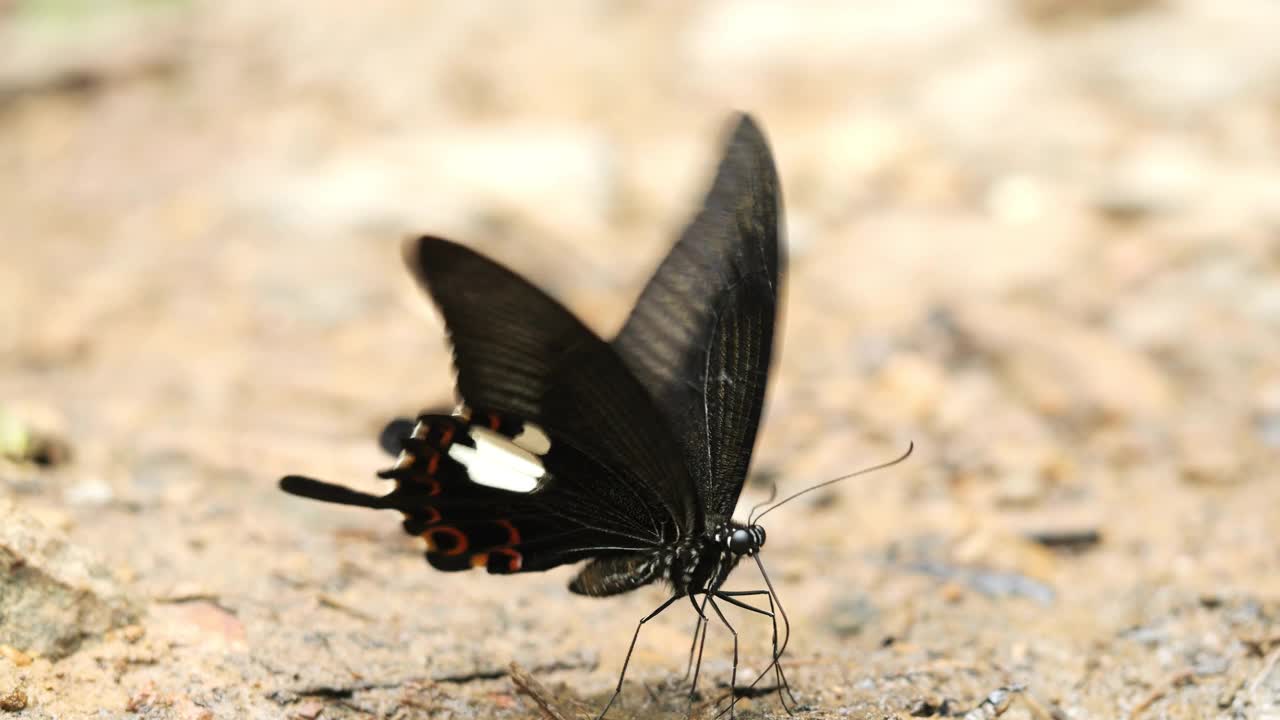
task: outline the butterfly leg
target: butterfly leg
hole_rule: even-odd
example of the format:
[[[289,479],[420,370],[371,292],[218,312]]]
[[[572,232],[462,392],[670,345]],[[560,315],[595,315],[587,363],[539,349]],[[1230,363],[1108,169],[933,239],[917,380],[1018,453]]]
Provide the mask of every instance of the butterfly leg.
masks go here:
[[[748,608],[769,616],[773,622],[774,650],[773,663],[779,683],[780,688],[784,688],[790,699],[792,704],[799,705],[792,692],[789,683],[786,679],[784,671],[781,665],[781,655],[777,643],[777,617],[773,594],[767,590],[759,590],[757,591],[743,591],[724,593],[733,596],[744,596],[765,595],[770,607],[768,614],[758,609],[746,606]],[[787,704],[783,703],[784,709]],[[763,672],[767,672],[768,668]]]
[[[778,644],[778,635],[777,616],[772,594],[767,590],[748,591],[717,592],[716,597],[724,600],[744,609],[764,615],[770,618],[772,625],[772,633],[773,655],[771,664],[753,681],[749,687],[753,687],[768,673],[770,669],[774,670],[778,685],[779,699],[783,708],[790,715],[794,714],[793,710],[787,704],[787,697],[783,695],[784,690],[789,697],[791,704],[798,706],[799,702],[795,698],[781,664],[781,655]],[[733,598],[764,595],[769,603],[769,610],[765,611]]]
[[[730,689],[730,694],[732,699],[728,709],[731,720],[735,717],[735,709],[737,698],[733,696],[733,689],[736,685],[736,678],[739,656],[739,645],[738,634],[735,629],[729,622],[709,593],[707,599],[711,607],[721,621],[730,632],[733,638],[733,659],[731,672]]]
[[[687,681],[690,679],[693,669],[695,654],[698,647],[699,635],[704,634],[704,626],[700,615],[696,621],[695,630],[690,649],[686,673],[683,680]]]
[[[760,595],[768,595],[768,591],[719,591],[715,593],[715,597],[746,610],[769,617],[773,626],[773,634],[772,641],[773,649],[772,660],[769,666],[765,668],[747,688],[753,688],[772,668],[778,676],[779,699],[784,710],[790,715],[794,714],[781,692],[786,678],[777,674],[780,670],[777,625],[776,617],[771,599],[769,611],[758,608],[735,598]],[[730,691],[727,696],[731,701],[730,706],[721,711],[717,717],[728,711],[737,702],[736,691],[736,686],[731,686]],[[792,704],[797,704],[792,697]]]
[[[680,597],[676,595],[668,599],[648,615],[641,619],[638,624],[627,652],[615,691],[601,713],[597,716],[597,720],[602,720],[619,695],[623,686],[627,669],[640,631],[644,624],[656,617],[676,601]]]
[[[702,630],[702,634],[701,641],[698,646],[697,660],[694,665],[693,676],[689,696],[690,707],[691,709],[696,695],[696,690],[705,644],[708,619],[705,614],[705,607],[710,598],[710,594],[704,594],[703,604],[699,607],[695,601],[694,608],[698,615],[698,623]],[[692,657],[692,647],[691,649],[691,659]],[[692,593],[690,596],[692,602]],[[696,635],[694,640],[697,641]]]

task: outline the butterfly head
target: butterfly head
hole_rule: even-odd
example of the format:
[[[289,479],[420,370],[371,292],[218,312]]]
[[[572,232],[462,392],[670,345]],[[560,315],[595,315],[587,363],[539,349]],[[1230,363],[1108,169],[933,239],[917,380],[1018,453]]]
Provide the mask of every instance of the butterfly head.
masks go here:
[[[748,526],[734,525],[728,525],[719,530],[715,536],[718,543],[722,544],[723,547],[736,556],[755,555],[766,542],[766,533],[762,526],[753,524]]]

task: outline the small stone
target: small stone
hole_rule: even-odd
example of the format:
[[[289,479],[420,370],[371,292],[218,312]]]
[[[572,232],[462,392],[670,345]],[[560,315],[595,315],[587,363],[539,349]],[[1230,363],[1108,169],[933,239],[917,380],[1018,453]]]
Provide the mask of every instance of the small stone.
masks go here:
[[[145,636],[145,630],[141,625],[134,625],[129,625],[121,629],[121,637],[127,642],[131,644],[136,643]]]
[[[1090,22],[1097,22],[1134,14],[1146,10],[1159,8],[1166,0],[1018,0],[1014,5],[1026,18],[1044,27],[1055,27],[1061,25],[1080,25]]]
[[[15,688],[4,695],[0,695],[0,710],[8,712],[18,712],[23,710],[27,707],[28,701],[27,696],[23,690],[19,688]]]
[[[127,712],[135,713],[146,710],[157,704],[157,697],[153,689],[148,689],[131,696],[126,704],[125,708]]]
[[[948,581],[941,586],[940,593],[941,597],[945,602],[953,604],[960,602],[964,598],[965,592],[965,588],[961,583],[954,581]]]
[[[25,425],[15,416],[7,412],[0,406],[0,455],[14,460],[26,457],[30,443],[30,433]]]
[[[1096,205],[1100,213],[1113,220],[1130,221],[1179,209],[1198,193],[1203,172],[1201,159],[1185,144],[1170,140],[1156,140],[1136,149],[1131,157],[1120,160],[1116,165],[1111,179],[1097,194]]]
[[[997,180],[988,191],[985,198],[987,213],[1000,222],[1011,225],[1023,225],[1031,223],[1041,218],[1047,209],[1048,201],[1044,187],[1036,178],[1024,175],[1014,175]]]
[[[50,432],[46,428],[62,426],[56,414],[44,408],[22,408],[17,411],[10,411],[0,405],[0,457],[19,463],[29,463],[41,466],[52,466],[65,463],[71,456],[69,444],[54,432]]]
[[[1000,505],[1011,507],[1029,507],[1038,504],[1046,496],[1048,489],[1048,484],[1045,477],[1040,473],[1024,470],[1007,473],[1000,478],[996,498]]]
[[[1243,480],[1242,450],[1235,446],[1234,438],[1242,436],[1229,422],[1216,424],[1200,421],[1188,421],[1176,432],[1182,477],[1187,483],[1207,485],[1229,485]]]
[[[298,706],[290,716],[298,720],[316,720],[322,714],[324,707],[321,703],[314,701],[306,701]]]
[[[860,593],[855,595],[842,597],[836,600],[828,614],[828,624],[834,632],[842,636],[850,636],[860,634],[864,628],[873,623],[878,619],[880,612],[867,595]]]
[[[246,632],[244,626],[232,613],[208,600],[200,599],[167,607],[156,614],[170,627],[161,635],[174,634],[181,635],[185,642],[219,645],[244,646],[246,639]]]
[[[132,622],[136,610],[113,580],[109,571],[83,550],[71,544],[63,534],[49,528],[15,507],[12,502],[0,500],[0,642],[52,660],[57,660],[75,651],[84,639]]]
[[[109,484],[99,478],[89,478],[71,486],[64,492],[63,497],[68,505],[94,507],[105,505],[114,498],[114,490]]]
[[[177,717],[183,720],[213,720],[214,716],[210,709],[198,705],[188,697],[181,697],[174,704],[173,708]]]
[[[4,644],[0,646],[0,653],[12,662],[15,666],[24,667],[31,664],[32,658],[28,655],[10,645]]]
[[[1058,560],[1051,551],[1024,539],[1017,533],[1006,529],[982,528],[957,541],[952,550],[953,560],[963,571],[954,577],[963,581],[967,587],[994,596],[1014,594],[1040,599],[1046,596],[1036,579],[1053,577]]]

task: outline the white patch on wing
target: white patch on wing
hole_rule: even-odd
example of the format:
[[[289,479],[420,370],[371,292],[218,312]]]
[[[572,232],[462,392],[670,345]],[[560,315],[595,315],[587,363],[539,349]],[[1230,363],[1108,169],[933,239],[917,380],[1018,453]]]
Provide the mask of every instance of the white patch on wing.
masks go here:
[[[470,480],[478,484],[512,492],[528,493],[538,489],[539,481],[545,476],[545,470],[537,456],[500,434],[482,427],[472,426],[468,432],[475,444],[474,448],[458,443],[451,445],[448,451],[449,456],[466,468]]]
[[[550,450],[551,444],[550,438],[537,426],[532,423],[525,422],[521,433],[514,438],[514,443],[525,450],[538,456],[543,456]]]

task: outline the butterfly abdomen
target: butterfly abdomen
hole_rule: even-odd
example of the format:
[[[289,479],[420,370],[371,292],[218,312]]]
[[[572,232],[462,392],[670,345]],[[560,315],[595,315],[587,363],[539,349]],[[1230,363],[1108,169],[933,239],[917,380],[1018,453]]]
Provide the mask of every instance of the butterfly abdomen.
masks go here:
[[[598,557],[584,567],[569,585],[569,589],[576,594],[598,597],[612,596],[630,591],[654,581],[661,577],[663,570],[662,558],[660,554],[656,553],[623,553]]]

